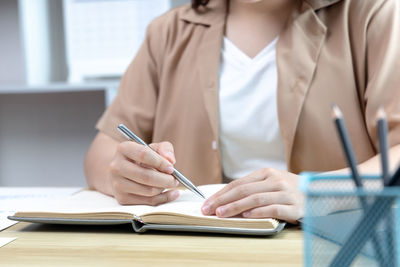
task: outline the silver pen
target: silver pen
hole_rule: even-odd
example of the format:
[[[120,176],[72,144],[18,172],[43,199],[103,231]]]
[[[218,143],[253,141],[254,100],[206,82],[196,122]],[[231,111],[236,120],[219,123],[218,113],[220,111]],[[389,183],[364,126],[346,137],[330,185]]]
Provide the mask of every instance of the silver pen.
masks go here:
[[[172,174],[175,178],[187,188],[196,194],[205,199],[205,197],[203,194],[192,182],[176,169],[174,167],[174,170]],[[143,140],[137,136],[123,124],[118,124],[120,125],[116,128],[129,140],[134,141],[140,144],[148,147],[157,153],[156,151],[155,151],[149,146]]]

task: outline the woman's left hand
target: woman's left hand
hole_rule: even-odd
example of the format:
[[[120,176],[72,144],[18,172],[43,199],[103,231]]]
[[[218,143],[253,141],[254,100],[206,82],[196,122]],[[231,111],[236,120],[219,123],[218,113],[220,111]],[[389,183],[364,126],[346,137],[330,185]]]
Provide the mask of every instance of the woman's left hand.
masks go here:
[[[274,218],[284,220],[290,223],[296,223],[303,215],[303,196],[298,187],[299,176],[292,173],[269,168],[265,168],[254,172],[247,176],[236,180],[232,182],[206,200],[202,207],[202,211],[204,215],[211,215],[215,214],[219,217],[223,217],[242,216],[246,218]]]

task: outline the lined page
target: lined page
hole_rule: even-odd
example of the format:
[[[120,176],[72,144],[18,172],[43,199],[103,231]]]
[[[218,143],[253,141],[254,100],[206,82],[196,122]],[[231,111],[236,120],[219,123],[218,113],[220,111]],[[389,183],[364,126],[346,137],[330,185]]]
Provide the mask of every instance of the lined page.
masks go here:
[[[25,204],[24,208],[19,209],[18,212],[22,212],[59,213],[81,213],[79,214],[90,213],[123,212],[133,214],[138,216],[149,213],[156,212],[168,212],[181,213],[196,216],[203,216],[200,209],[205,200],[199,197],[190,191],[185,189],[180,191],[180,197],[174,201],[169,203],[157,206],[139,205],[120,205],[115,198],[103,194],[96,191],[85,190],[71,196],[66,197],[54,198],[50,201],[42,199],[25,199],[17,206],[21,207]],[[224,184],[217,184],[215,185],[210,185],[200,186],[199,189],[208,197],[225,186]]]
[[[25,208],[20,208],[17,212],[21,212],[60,213],[84,213],[107,212],[126,212],[134,214],[139,213],[139,214],[150,211],[153,207],[144,205],[126,206],[120,205],[115,198],[103,194],[96,191],[88,191],[82,191],[74,195],[66,197],[54,198],[50,201],[39,199],[27,199],[21,200],[19,207],[25,206]]]
[[[180,213],[193,216],[199,216],[203,217],[204,216],[201,212],[201,207],[205,200],[189,190],[185,189],[180,191],[180,197],[174,201],[155,207],[150,211],[148,211],[152,213],[157,212],[169,212]],[[224,184],[212,184],[210,185],[204,185],[198,187],[202,192],[205,195],[206,199],[221,189],[226,185]]]

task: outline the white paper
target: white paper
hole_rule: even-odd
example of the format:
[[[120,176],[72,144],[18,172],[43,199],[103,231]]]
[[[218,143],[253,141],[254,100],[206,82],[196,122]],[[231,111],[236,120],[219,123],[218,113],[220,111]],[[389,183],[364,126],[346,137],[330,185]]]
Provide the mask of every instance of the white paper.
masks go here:
[[[19,204],[21,208],[17,211],[26,212],[46,212],[69,213],[111,212],[124,212],[134,214],[139,216],[146,213],[159,211],[170,212],[183,213],[196,216],[203,216],[200,209],[204,201],[204,200],[188,190],[182,190],[179,198],[172,202],[155,207],[146,205],[120,205],[115,198],[105,195],[95,191],[83,191],[67,197],[54,198],[51,202],[41,199],[34,201],[27,205],[23,203]],[[208,197],[226,185],[221,184],[211,185],[200,186],[199,189]]]
[[[46,197],[63,196],[70,195],[77,192],[83,188],[80,187],[0,187],[0,201],[10,199],[22,198],[33,197]]]
[[[83,188],[75,187],[58,188],[52,187],[0,187],[0,231],[5,229],[11,226],[17,222],[7,219],[7,217],[13,215],[16,211],[34,206],[38,203],[51,203],[54,199],[63,198],[67,196],[71,195],[81,190]]]
[[[14,221],[7,219],[7,217],[13,215],[13,212],[0,211],[0,231],[5,229],[17,223],[17,221]]]
[[[11,242],[15,240],[17,238],[15,237],[0,237],[0,247],[2,247]]]
[[[182,190],[180,193],[180,197],[174,201],[164,204],[157,206],[148,212],[158,212],[156,211],[165,212],[170,212],[181,213],[194,216],[198,216],[202,217],[204,216],[201,211],[201,207],[204,203],[205,199],[199,197],[192,192],[188,190]],[[211,185],[206,185],[197,187],[202,191],[206,198],[206,199],[221,189],[226,185],[222,184],[213,184]]]

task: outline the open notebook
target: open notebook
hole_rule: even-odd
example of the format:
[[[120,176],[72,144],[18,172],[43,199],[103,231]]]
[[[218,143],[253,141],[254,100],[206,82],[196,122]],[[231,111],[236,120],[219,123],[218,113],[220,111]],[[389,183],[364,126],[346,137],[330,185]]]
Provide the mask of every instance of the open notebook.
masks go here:
[[[115,199],[95,191],[84,190],[71,196],[33,203],[29,203],[29,208],[21,210],[8,218],[13,220],[22,221],[46,223],[73,224],[115,224],[132,223],[135,232],[143,232],[150,229],[173,231],[185,231],[208,232],[239,234],[270,235],[280,232],[284,228],[284,223],[274,219],[219,218],[215,216],[203,216],[200,209],[204,200],[187,190],[182,190],[179,198],[172,202],[158,206],[138,205],[119,205]],[[208,197],[222,188],[223,184],[211,185],[200,186],[199,189]]]

